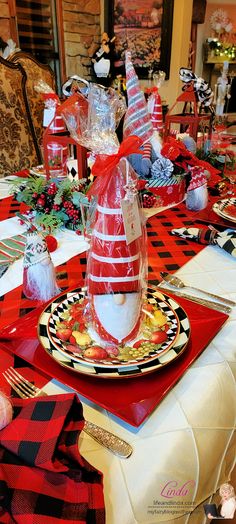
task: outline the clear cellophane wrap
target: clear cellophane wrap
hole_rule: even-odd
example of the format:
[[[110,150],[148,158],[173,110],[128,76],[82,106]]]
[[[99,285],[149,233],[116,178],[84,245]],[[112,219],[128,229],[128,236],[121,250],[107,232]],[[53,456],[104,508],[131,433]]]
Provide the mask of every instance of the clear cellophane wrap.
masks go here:
[[[91,151],[95,158],[92,173],[96,178],[89,191],[88,195],[92,200],[96,199],[96,210],[93,221],[90,239],[90,247],[87,259],[87,268],[86,281],[88,292],[88,312],[91,329],[96,340],[104,346],[111,344],[125,344],[136,337],[139,331],[142,314],[142,304],[145,299],[146,290],[147,272],[146,230],[142,216],[142,212],[136,187],[137,178],[133,169],[126,158],[130,154],[140,152],[141,139],[133,136],[129,137],[120,145],[116,133],[116,129],[125,111],[126,106],[124,100],[111,88],[107,90],[93,83],[90,88],[87,99],[79,93],[71,96],[61,107],[61,113],[73,138],[79,143]],[[135,227],[139,232],[133,241],[127,241],[126,226],[122,209],[122,201],[127,202],[136,208]]]
[[[56,106],[60,103],[58,95],[55,92],[50,85],[47,84],[44,80],[40,79],[35,82],[34,87],[35,91],[41,94],[42,97],[45,103],[45,108],[56,108]]]

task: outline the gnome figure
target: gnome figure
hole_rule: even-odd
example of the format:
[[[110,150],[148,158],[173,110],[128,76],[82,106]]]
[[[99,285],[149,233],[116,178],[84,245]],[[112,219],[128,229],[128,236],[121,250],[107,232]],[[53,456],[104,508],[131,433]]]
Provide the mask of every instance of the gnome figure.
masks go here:
[[[160,96],[157,91],[157,87],[154,88],[154,92],[150,97],[149,108],[146,102],[145,96],[139,84],[139,80],[132,63],[130,51],[126,51],[125,58],[126,78],[126,82],[128,102],[128,109],[125,115],[123,130],[123,137],[126,138],[132,135],[138,136],[142,141],[142,154],[134,154],[129,156],[129,160],[136,173],[141,177],[146,178],[150,177],[151,168],[153,159],[152,155],[160,152],[161,146],[161,141],[159,133],[163,128],[161,101]]]
[[[163,122],[162,103],[160,95],[157,87],[154,87],[151,95],[148,100],[148,111],[149,111],[153,128],[153,134],[149,142],[151,151],[151,158],[152,164],[156,159],[159,155],[162,147],[162,139],[161,137],[163,133]]]
[[[23,276],[23,291],[26,297],[32,299],[46,301],[50,299],[54,296],[59,293],[60,290],[56,284],[55,269],[48,251],[46,243],[43,237],[38,233],[28,233],[25,249],[23,264],[24,271]]]
[[[136,154],[129,155],[129,160],[136,173],[140,176],[144,176],[149,173],[151,166],[151,146],[149,141],[153,133],[153,129],[144,94],[139,85],[139,80],[132,63],[130,51],[126,51],[125,56],[126,82],[128,102],[128,108],[125,115],[123,129],[123,139],[133,135],[137,136],[142,139],[143,145],[143,153],[138,155]]]
[[[121,344],[133,339],[137,336],[140,324],[144,283],[145,259],[145,237],[143,229],[140,221],[140,236],[133,241],[127,244],[121,202],[127,195],[125,169],[128,163],[125,159],[121,159],[112,172],[102,177],[100,188],[97,192],[98,197],[97,214],[91,240],[91,245],[87,265],[87,278],[88,294],[91,306],[93,328],[102,341],[108,344]],[[135,174],[129,165],[129,171]],[[93,189],[96,191],[96,184]]]
[[[163,130],[163,121],[162,104],[160,95],[157,87],[154,87],[150,96],[148,100],[148,110],[151,116],[151,121],[154,129],[158,131],[158,132],[162,132]]]
[[[204,171],[202,167],[194,166],[189,168],[191,175],[191,180],[189,185],[187,189],[186,200],[186,205],[187,209],[195,211],[199,211],[203,209],[207,206],[208,200],[208,195],[207,182],[206,171]]]

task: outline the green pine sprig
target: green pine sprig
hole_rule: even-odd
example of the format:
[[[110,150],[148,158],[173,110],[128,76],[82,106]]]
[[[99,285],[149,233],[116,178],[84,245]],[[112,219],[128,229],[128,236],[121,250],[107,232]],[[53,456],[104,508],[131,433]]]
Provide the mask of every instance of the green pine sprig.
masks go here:
[[[48,214],[41,213],[37,213],[35,216],[34,221],[37,227],[51,233],[60,228],[64,225],[64,222],[58,214],[57,215],[52,213]]]
[[[72,182],[67,178],[62,180],[56,179],[48,179],[41,177],[30,176],[26,178],[20,178],[12,180],[10,191],[19,202],[23,202],[32,208],[34,212],[33,216],[33,220],[36,226],[46,231],[51,232],[64,226],[74,230],[83,230],[80,204],[89,206],[89,201],[85,194],[89,184],[86,179]],[[77,211],[77,216],[71,215],[71,209]],[[71,208],[66,208],[66,204],[71,203]]]

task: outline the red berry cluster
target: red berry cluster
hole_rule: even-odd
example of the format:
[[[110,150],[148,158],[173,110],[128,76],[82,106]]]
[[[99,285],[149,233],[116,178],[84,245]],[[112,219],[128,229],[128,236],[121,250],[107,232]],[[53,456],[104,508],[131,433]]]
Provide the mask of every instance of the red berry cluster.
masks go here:
[[[51,182],[48,186],[47,183],[41,190],[41,192],[35,192],[37,191],[31,193],[31,202],[29,203],[41,216],[48,215],[53,211],[54,216],[57,216],[58,220],[64,222],[69,227],[74,230],[81,230],[82,226],[81,221],[81,216],[80,209],[73,203],[72,199],[73,191],[78,191],[81,189],[76,186],[70,190],[66,189],[58,194],[59,188],[55,182]],[[55,215],[56,212],[59,215]]]
[[[64,207],[67,214],[71,219],[74,225],[75,224],[79,218],[80,214],[78,210],[74,207],[73,203],[69,201],[65,201],[63,204]]]
[[[32,195],[32,197],[35,201],[35,208],[41,211],[43,210],[45,213],[49,213],[52,207],[55,209],[53,205],[53,197],[56,193],[57,192],[57,188],[55,183],[51,183],[49,187],[47,188],[47,192],[43,192],[39,194],[35,191]],[[57,210],[61,208],[57,206]]]
[[[55,183],[51,183],[50,186],[49,186],[47,191],[48,195],[55,195],[57,191],[57,187]]]
[[[156,201],[156,197],[152,195],[144,194],[143,197],[143,206],[144,208],[148,208],[155,207]]]
[[[37,208],[42,208],[46,210],[47,202],[46,196],[45,193],[41,193],[39,196],[37,193],[34,193],[33,196],[36,200],[36,204]]]

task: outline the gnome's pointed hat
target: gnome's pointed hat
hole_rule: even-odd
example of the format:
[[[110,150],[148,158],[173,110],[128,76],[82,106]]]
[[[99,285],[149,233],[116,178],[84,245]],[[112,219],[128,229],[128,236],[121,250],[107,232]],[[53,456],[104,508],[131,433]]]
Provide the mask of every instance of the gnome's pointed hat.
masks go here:
[[[163,131],[163,118],[162,107],[161,98],[159,93],[157,89],[153,94],[154,100],[153,110],[151,116],[151,121],[154,129],[158,131]]]
[[[205,173],[204,169],[200,166],[192,166],[194,167],[190,167],[191,176],[191,180],[189,185],[188,187],[188,191],[190,191],[202,186],[207,183],[206,173]]]
[[[128,104],[128,108],[124,118],[123,137],[125,138],[131,135],[135,135],[141,138],[145,142],[149,140],[153,133],[153,128],[150,116],[148,112],[147,105],[144,94],[140,87],[138,77],[134,69],[131,59],[131,52],[126,50],[125,57],[126,81]]]
[[[119,168],[116,168],[116,172],[107,183],[107,187],[102,194],[98,194],[97,215],[91,241],[90,253],[88,263],[88,286],[90,294],[107,294],[116,292],[123,293],[137,291],[140,287],[140,263],[141,257],[139,240],[131,242],[131,244],[127,245],[121,206],[120,202],[125,197],[124,180]]]
[[[138,331],[141,318],[140,312],[141,304],[141,289],[143,284],[142,275],[142,259],[144,251],[141,236],[127,245],[121,202],[125,196],[125,184],[126,178],[122,172],[120,166],[116,166],[111,177],[105,175],[106,184],[103,192],[98,192],[97,214],[91,239],[91,243],[87,266],[87,284],[91,307],[92,319],[96,332],[103,340],[117,344],[134,338]],[[119,305],[115,303],[116,294],[123,295],[124,302]]]
[[[36,232],[28,233],[25,247],[24,260],[23,264],[25,268],[27,268],[36,264],[41,263],[48,259],[51,261],[50,255],[48,251],[46,242],[42,235]]]

